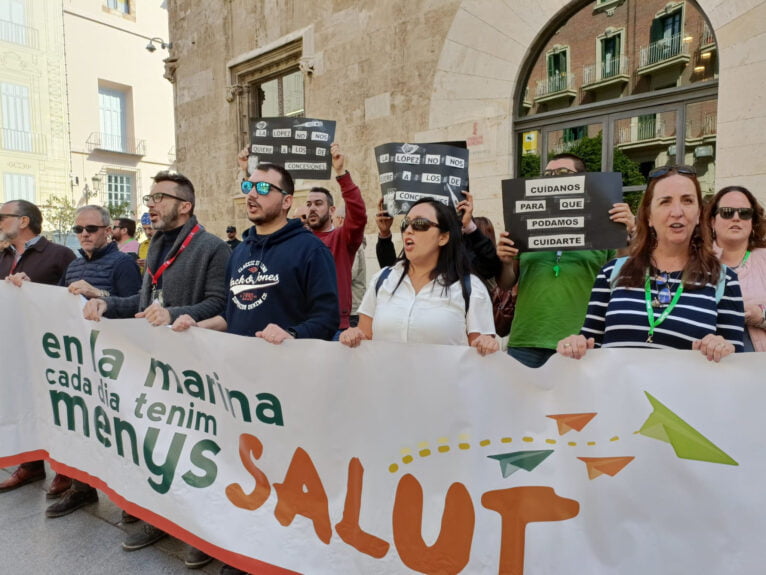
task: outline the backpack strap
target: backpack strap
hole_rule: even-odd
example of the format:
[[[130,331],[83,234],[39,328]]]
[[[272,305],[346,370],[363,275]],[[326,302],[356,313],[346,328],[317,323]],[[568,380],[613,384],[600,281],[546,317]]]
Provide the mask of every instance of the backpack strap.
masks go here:
[[[615,260],[613,267],[610,274],[609,279],[610,290],[614,288],[616,283],[619,276],[620,271],[623,265],[627,261],[628,257],[620,257]]]
[[[380,288],[386,279],[390,274],[392,270],[392,266],[387,266],[381,270],[381,272],[376,281],[375,288],[375,293],[377,297]]]
[[[727,273],[726,273],[728,268],[725,264],[721,264],[721,271],[718,282],[716,286],[715,299],[716,303],[719,303],[723,297],[726,285]]]

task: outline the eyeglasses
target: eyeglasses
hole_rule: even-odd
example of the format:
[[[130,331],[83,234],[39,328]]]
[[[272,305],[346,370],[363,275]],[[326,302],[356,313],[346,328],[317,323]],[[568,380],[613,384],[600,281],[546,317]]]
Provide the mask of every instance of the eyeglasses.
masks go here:
[[[114,225],[110,228],[113,230],[120,229],[124,227],[119,225],[118,225]]]
[[[753,216],[754,212],[753,208],[746,208],[724,207],[718,207],[715,214],[719,215],[722,219],[728,220],[733,218],[735,213],[736,212],[741,220],[751,220]]]
[[[546,177],[561,175],[573,174],[578,173],[574,170],[566,167],[558,167],[560,168],[545,169],[542,174],[545,178]]]
[[[12,217],[19,218],[24,217],[24,216],[17,214],[0,214],[0,222],[4,221],[7,218]]]
[[[411,219],[409,217],[405,217],[401,223],[401,232],[404,233],[407,228],[411,226],[413,231],[420,232],[428,231],[432,227],[439,227],[439,224],[431,221],[423,217],[418,217]]]
[[[662,272],[655,275],[655,284],[658,291],[656,299],[656,303],[663,306],[667,306],[671,300],[671,293],[669,287],[668,273]]]
[[[659,167],[650,171],[647,178],[649,180],[661,178],[673,172],[683,175],[696,177],[696,171],[693,167],[685,165],[669,165],[665,166]]]
[[[157,192],[152,194],[146,195],[142,198],[144,204],[148,206],[150,201],[155,204],[159,203],[166,197],[178,200],[182,202],[188,202],[189,200],[176,196],[171,195],[166,193]]]
[[[264,181],[254,182],[247,180],[243,180],[241,183],[241,190],[243,194],[249,194],[254,188],[258,195],[264,196],[269,194],[272,188],[273,188],[285,195],[286,193],[283,189],[269,182]]]
[[[71,228],[74,233],[79,235],[86,231],[90,234],[94,234],[100,229],[106,228],[109,226],[88,225],[84,226],[76,225]]]

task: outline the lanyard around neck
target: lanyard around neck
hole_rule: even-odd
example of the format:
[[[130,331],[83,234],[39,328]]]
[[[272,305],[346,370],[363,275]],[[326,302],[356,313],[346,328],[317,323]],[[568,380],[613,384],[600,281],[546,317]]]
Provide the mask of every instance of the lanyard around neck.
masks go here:
[[[683,291],[683,283],[681,282],[677,288],[672,300],[669,304],[663,311],[659,318],[655,318],[654,309],[652,305],[651,282],[651,276],[647,273],[645,284],[645,295],[647,314],[647,318],[649,326],[648,337],[645,343],[653,343],[652,338],[655,328],[661,324],[672,311],[676,305]],[[671,279],[668,276],[668,285]]]
[[[166,260],[158,269],[154,274],[147,265],[146,270],[151,279],[153,287],[156,288],[158,281],[167,268],[170,267],[175,260],[186,248],[190,243],[195,235],[202,227],[198,224],[194,226],[185,239],[174,256]]]

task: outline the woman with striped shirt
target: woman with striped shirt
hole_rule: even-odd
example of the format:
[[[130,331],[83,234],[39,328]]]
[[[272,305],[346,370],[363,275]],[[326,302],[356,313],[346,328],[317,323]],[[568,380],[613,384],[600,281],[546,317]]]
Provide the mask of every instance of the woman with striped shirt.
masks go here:
[[[709,360],[718,361],[730,353],[743,351],[744,313],[742,297],[736,273],[720,264],[713,251],[709,227],[699,223],[702,216],[702,199],[700,186],[693,168],[686,166],[667,166],[650,171],[648,185],[639,209],[636,236],[631,244],[629,257],[608,262],[597,275],[582,331],[558,342],[557,353],[580,360],[593,347],[641,347],[657,349],[692,349],[701,351]]]

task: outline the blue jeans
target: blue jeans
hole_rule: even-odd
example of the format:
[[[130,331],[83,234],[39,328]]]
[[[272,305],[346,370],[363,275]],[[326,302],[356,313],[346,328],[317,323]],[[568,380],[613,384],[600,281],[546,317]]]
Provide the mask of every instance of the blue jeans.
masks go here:
[[[507,347],[507,354],[526,366],[533,368],[538,368],[545,364],[551,356],[557,352],[554,349],[526,347]]]

